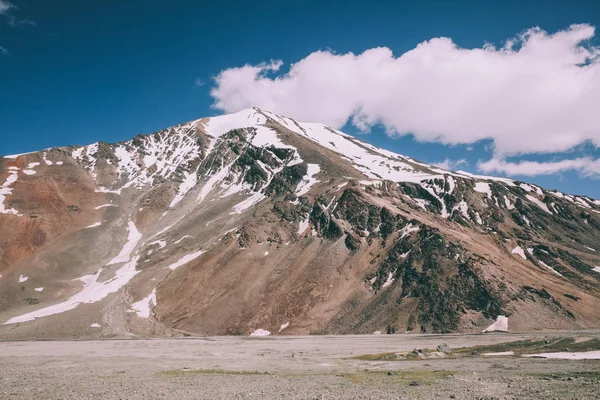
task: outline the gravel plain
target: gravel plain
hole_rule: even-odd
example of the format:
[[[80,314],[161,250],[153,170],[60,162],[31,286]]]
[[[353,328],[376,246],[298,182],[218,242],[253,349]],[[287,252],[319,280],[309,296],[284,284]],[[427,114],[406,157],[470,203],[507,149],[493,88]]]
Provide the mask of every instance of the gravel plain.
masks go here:
[[[536,358],[475,356],[460,358],[390,361],[369,361],[353,358],[365,354],[410,351],[414,349],[434,349],[443,342],[453,349],[528,339],[539,339],[555,337],[599,338],[600,331],[512,334],[503,333],[464,335],[403,335],[262,337],[217,337],[172,339],[71,341],[18,341],[0,342],[0,398],[5,399],[373,399],[468,399],[484,400],[505,399],[600,399],[600,360],[549,360]]]

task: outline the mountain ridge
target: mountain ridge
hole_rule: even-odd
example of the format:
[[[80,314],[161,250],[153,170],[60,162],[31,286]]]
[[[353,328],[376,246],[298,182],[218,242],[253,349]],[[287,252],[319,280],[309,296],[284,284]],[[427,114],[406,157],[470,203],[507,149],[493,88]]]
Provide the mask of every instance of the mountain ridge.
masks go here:
[[[77,335],[176,335],[182,332],[206,334],[249,334],[258,330],[288,333],[368,333],[372,331],[480,331],[498,316],[507,314],[517,329],[546,329],[553,324],[565,327],[597,327],[600,322],[592,311],[598,305],[599,248],[600,202],[585,196],[574,196],[509,179],[447,171],[374,146],[322,124],[304,123],[252,107],[233,114],[195,120],[127,141],[63,147],[0,158],[0,230],[16,233],[0,242],[0,286],[7,288],[0,298],[0,335],[37,338],[42,327],[58,337],[68,336],[57,321],[79,328]],[[97,317],[82,326],[83,309]]]
[[[362,145],[383,155],[396,156],[400,156],[417,164],[426,167],[443,174],[455,174],[460,177],[470,177],[474,179],[485,180],[493,180],[527,184],[527,182],[516,179],[491,175],[483,175],[471,173],[463,170],[447,170],[392,151],[374,146],[358,138],[333,128],[325,124],[315,123],[309,123],[316,125],[321,125],[325,128],[346,136],[361,143]],[[269,111],[263,110],[258,107],[250,107],[233,113],[208,117],[192,120],[169,127],[160,130],[152,133],[140,133],[135,137],[144,137],[176,127],[193,125],[202,121],[231,115],[244,114],[255,112],[265,115],[268,118],[284,118],[291,121],[295,124],[299,124],[295,119],[278,115]],[[25,155],[47,151],[58,148],[62,148],[66,149],[73,148],[84,148],[95,145],[118,145],[131,142],[133,139],[111,143],[111,142],[100,141],[85,145],[68,145],[55,147],[16,154],[0,155],[0,157],[10,159]],[[585,198],[593,200],[598,200],[588,195],[574,193],[566,193],[556,189],[544,189],[545,191]],[[535,186],[542,187],[536,184],[529,184]]]

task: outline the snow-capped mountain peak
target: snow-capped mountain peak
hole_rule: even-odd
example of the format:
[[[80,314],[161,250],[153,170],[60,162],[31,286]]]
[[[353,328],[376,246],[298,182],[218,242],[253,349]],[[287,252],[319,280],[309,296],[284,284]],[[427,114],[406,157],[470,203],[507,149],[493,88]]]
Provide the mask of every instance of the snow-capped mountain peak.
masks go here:
[[[109,322],[106,333],[172,334],[182,331],[206,334],[249,334],[257,331],[274,332],[286,324],[283,333],[357,333],[388,329],[432,331],[482,330],[500,315],[509,315],[517,329],[530,329],[540,324],[567,327],[600,326],[598,282],[600,278],[600,202],[584,196],[573,196],[512,180],[447,171],[369,144],[323,124],[302,122],[255,107],[227,115],[202,118],[116,144],[103,143],[57,148],[0,158],[0,228],[12,234],[0,236],[0,289],[5,299],[0,305],[0,320],[20,335],[40,338],[39,323],[63,337],[88,313]],[[533,312],[543,316],[540,321],[526,317]]]

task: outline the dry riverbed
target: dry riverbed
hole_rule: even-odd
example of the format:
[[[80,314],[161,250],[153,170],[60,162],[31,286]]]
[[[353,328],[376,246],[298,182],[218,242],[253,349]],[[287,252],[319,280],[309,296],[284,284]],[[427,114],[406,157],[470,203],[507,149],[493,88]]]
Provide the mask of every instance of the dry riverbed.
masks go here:
[[[274,337],[255,338],[233,337],[134,340],[0,342],[0,398],[5,399],[361,399],[561,399],[600,399],[600,360],[556,360],[522,357],[523,353],[557,351],[575,352],[593,350],[600,338],[600,331],[523,334],[439,335],[417,335]],[[452,352],[438,352],[438,345],[446,343]]]

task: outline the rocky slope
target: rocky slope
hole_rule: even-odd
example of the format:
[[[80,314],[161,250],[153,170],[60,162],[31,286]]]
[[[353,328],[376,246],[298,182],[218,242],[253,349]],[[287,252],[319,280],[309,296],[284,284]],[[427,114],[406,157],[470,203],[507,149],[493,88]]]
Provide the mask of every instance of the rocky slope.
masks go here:
[[[57,148],[0,159],[0,338],[31,338],[201,334],[208,335],[370,333],[481,331],[500,315],[508,316],[510,330],[576,329],[600,326],[600,201],[583,196],[573,196],[508,179],[476,176],[462,172],[450,172],[375,147],[322,124],[302,123],[255,108],[233,114],[194,121],[120,143]]]

